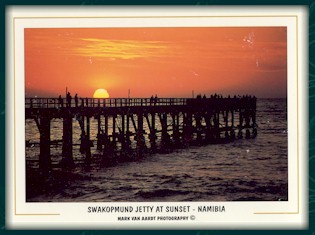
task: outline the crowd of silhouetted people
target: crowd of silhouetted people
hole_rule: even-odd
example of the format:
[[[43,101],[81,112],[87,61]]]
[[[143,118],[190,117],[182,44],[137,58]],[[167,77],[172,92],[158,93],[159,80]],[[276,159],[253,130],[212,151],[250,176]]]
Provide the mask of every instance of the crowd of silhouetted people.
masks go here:
[[[152,95],[150,99],[150,105],[154,104],[155,106],[158,100],[158,98],[156,94],[154,98],[153,95]]]
[[[67,92],[66,95],[66,100],[65,98],[66,103],[66,107],[71,107],[72,105],[72,98],[74,101],[74,103],[75,107],[79,107],[79,100],[77,92],[74,97],[74,98],[73,99],[70,93],[71,92]],[[58,98],[59,107],[64,107],[64,100],[61,96],[60,94]],[[83,107],[84,103],[84,99],[82,98],[81,98],[81,104]],[[86,98],[86,106],[88,103],[88,98]]]
[[[250,108],[251,107],[255,107],[257,97],[249,95],[238,96],[234,95],[232,98],[229,94],[227,97],[223,97],[223,95],[219,94],[215,94],[211,95],[208,97],[205,95],[197,94],[196,98],[190,99],[187,100],[187,104],[190,105],[226,105],[230,107],[234,107],[234,105],[246,107]]]
[[[232,98],[229,94],[227,97],[223,97],[223,95],[219,94],[215,94],[217,93],[213,94],[211,94],[208,98],[204,93],[203,97],[201,94],[198,94],[196,97],[196,99],[208,99],[206,98],[215,99],[221,99],[225,98],[230,99],[256,99],[256,97],[254,96],[248,95],[238,96],[240,95],[236,96],[235,94]]]

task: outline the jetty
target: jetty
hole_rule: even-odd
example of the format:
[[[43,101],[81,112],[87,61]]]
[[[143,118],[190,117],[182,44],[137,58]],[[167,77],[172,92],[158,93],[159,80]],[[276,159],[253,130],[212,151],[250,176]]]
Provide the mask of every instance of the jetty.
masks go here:
[[[247,96],[229,97],[216,96],[206,97],[197,96],[197,98],[107,98],[103,99],[87,98],[66,99],[62,98],[25,98],[25,119],[33,119],[36,123],[40,134],[39,145],[39,168],[44,171],[51,170],[51,119],[58,119],[62,120],[62,159],[60,164],[64,167],[74,167],[73,154],[73,122],[79,122],[81,137],[80,152],[85,155],[85,160],[88,165],[91,161],[91,148],[95,148],[101,152],[105,162],[114,159],[117,152],[126,157],[137,157],[146,152],[153,153],[159,151],[197,144],[227,143],[242,138],[255,138],[257,134],[256,123],[256,97]],[[98,129],[97,136],[91,136],[91,118],[97,120]],[[97,139],[97,144],[93,147],[91,139]]]

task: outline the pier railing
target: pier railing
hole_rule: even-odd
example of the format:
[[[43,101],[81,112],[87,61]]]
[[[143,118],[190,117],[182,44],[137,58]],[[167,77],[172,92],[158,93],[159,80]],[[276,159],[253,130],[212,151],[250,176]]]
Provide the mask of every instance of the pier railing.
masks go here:
[[[235,98],[207,98],[203,99],[193,98],[104,98],[85,98],[71,99],[71,101],[68,101],[64,98],[25,98],[25,108],[52,108],[75,107],[99,108],[132,107],[166,106],[178,106],[189,105],[193,106],[198,105],[208,105],[223,106],[229,105],[230,106],[241,106],[256,108],[256,98],[250,97],[239,97]]]
[[[60,98],[25,98],[25,108],[49,108],[72,107],[87,107],[91,108],[106,107],[118,107],[141,106],[157,106],[180,105],[187,105],[187,98],[104,98],[106,99],[100,98],[78,98],[77,101],[73,99],[69,102],[64,98],[58,99]]]

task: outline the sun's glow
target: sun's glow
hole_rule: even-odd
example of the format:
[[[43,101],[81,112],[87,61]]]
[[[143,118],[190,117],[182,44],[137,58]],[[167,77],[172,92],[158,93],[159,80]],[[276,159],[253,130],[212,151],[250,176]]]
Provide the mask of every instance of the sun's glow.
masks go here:
[[[139,97],[150,97],[156,94],[160,97],[191,97],[192,90],[207,96],[216,93],[224,96],[248,94],[263,98],[279,97],[287,98],[287,64],[288,52],[287,27],[255,27],[166,27],[144,27],[126,28],[122,27],[86,28],[25,28],[24,32],[25,70],[25,89],[27,97],[57,97],[64,92],[64,87],[71,87],[71,91],[77,91],[80,97],[92,97],[95,90],[99,88],[108,89],[110,98],[117,97],[126,97],[126,91],[131,90],[133,95]],[[57,71],[62,71],[62,76],[56,76]],[[54,81],[52,85],[48,86],[46,81]],[[106,94],[102,92],[102,97]]]
[[[109,94],[106,89],[98,89],[94,92],[93,97],[94,98],[109,98]]]

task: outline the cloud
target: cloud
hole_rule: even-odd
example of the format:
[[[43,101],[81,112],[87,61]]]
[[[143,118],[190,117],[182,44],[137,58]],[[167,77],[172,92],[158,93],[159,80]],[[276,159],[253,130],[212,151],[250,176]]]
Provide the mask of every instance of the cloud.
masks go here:
[[[78,46],[73,49],[73,54],[81,56],[101,58],[106,58],[111,60],[122,59],[126,60],[128,59],[147,58],[158,57],[162,57],[166,56],[169,52],[170,46],[166,42],[154,41],[148,41],[126,40],[110,40],[91,38],[81,38],[82,44]]]

